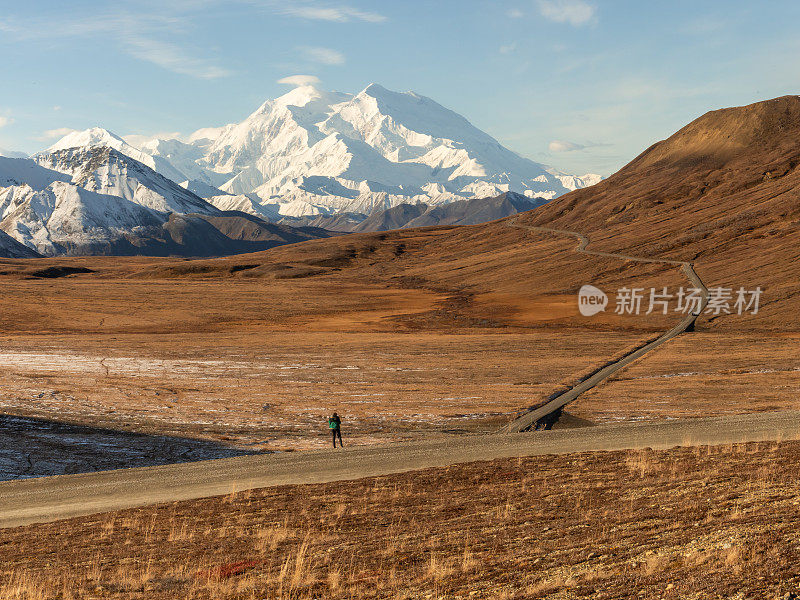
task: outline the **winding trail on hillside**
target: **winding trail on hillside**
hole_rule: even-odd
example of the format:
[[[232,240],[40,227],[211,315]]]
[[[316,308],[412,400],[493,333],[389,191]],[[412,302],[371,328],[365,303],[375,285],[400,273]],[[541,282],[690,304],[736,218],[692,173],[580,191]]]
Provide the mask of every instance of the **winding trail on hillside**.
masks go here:
[[[553,228],[522,225],[518,223],[518,217],[508,222],[506,226],[537,232],[571,236],[578,240],[577,252],[589,255],[645,263],[656,263],[679,266],[695,288],[700,290],[701,302],[698,310],[688,314],[676,325],[655,339],[631,351],[620,358],[593,372],[576,385],[517,418],[503,428],[504,432],[520,432],[529,430],[556,413],[583,394],[636,360],[657,348],[669,340],[693,328],[696,320],[705,309],[708,302],[708,289],[696,272],[692,262],[642,257],[625,254],[588,250],[589,240],[586,236],[578,232]]]

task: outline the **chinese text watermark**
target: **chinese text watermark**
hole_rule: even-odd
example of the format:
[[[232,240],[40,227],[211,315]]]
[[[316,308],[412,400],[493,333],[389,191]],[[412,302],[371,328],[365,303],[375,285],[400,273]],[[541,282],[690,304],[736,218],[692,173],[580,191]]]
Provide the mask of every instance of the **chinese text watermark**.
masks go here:
[[[708,287],[707,302],[703,310],[704,295],[702,289],[681,287],[673,291],[666,287],[660,288],[652,288],[622,287],[616,291],[614,314],[625,315],[682,313],[699,315],[700,313],[712,315],[758,313],[762,291],[760,287],[750,290],[743,288],[720,287]],[[582,315],[591,316],[605,310],[609,303],[609,297],[599,288],[589,285],[583,285],[579,291],[578,300],[579,309]]]

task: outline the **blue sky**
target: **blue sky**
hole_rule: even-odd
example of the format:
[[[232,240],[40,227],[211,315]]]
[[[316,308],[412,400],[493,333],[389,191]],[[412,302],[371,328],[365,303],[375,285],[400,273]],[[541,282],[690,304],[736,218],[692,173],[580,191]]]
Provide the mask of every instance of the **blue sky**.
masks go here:
[[[511,1],[457,0],[386,2],[300,0],[154,0],[103,2],[84,0],[34,0],[30,2],[0,0],[0,147],[32,152],[50,145],[61,131],[100,125],[120,134],[189,133],[195,129],[241,120],[266,99],[289,91],[278,79],[297,74],[318,76],[324,88],[356,92],[372,81],[398,91],[415,90],[456,111],[518,153],[572,173],[597,172],[608,176],[647,147],[706,111],[800,92],[800,2],[776,0],[763,7],[753,2],[726,1],[526,0]]]

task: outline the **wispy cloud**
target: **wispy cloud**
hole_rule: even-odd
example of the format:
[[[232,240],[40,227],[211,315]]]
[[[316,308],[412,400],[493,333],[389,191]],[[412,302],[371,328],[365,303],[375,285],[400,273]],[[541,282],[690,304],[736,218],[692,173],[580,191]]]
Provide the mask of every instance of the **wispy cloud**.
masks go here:
[[[297,49],[307,60],[325,65],[341,65],[345,63],[345,56],[340,52],[329,48],[312,46],[302,46],[297,48]]]
[[[294,75],[279,79],[276,83],[290,85],[298,87],[303,86],[315,85],[320,83],[320,79],[318,77],[311,75]]]
[[[9,117],[4,116],[0,116],[0,128],[2,128],[13,123],[13,119]]]
[[[170,71],[200,79],[215,79],[232,74],[229,70],[214,64],[207,60],[193,57],[177,44],[161,41],[138,35],[130,35],[125,37],[124,43],[132,56],[151,63]]]
[[[609,146],[611,144],[604,143],[588,142],[584,144],[581,144],[565,140],[553,140],[548,145],[548,150],[551,152],[572,152],[597,147]]]
[[[547,19],[559,23],[567,23],[575,27],[585,25],[595,21],[597,10],[595,6],[583,0],[538,0],[538,5],[540,14]]]
[[[510,54],[512,53],[516,50],[517,46],[517,42],[513,42],[506,45],[504,45],[500,46],[499,51],[502,54]]]
[[[44,131],[38,139],[41,140],[49,140],[63,137],[78,130],[72,128],[64,127],[53,129]]]
[[[190,30],[190,19],[185,15],[166,12],[151,12],[147,14],[135,14],[119,10],[93,13],[70,18],[44,17],[21,22],[8,19],[0,23],[0,30],[6,33],[16,41],[53,40],[72,38],[96,38],[114,40],[124,52],[133,57],[156,65],[167,70],[199,79],[215,79],[229,75],[230,71],[209,60],[194,55],[177,41]],[[171,41],[161,41],[167,37]]]
[[[362,10],[346,4],[317,2],[312,0],[179,0],[174,0],[152,10],[136,12],[123,2],[119,8],[82,14],[71,12],[69,16],[48,15],[35,18],[17,19],[12,16],[0,16],[0,32],[13,41],[22,42],[41,40],[55,41],[70,38],[92,38],[105,39],[117,44],[123,52],[139,60],[145,61],[172,72],[199,79],[214,80],[231,75],[231,70],[214,59],[203,56],[203,51],[192,44],[190,36],[195,25],[195,19],[210,8],[234,5],[246,5],[255,9],[296,18],[341,23],[355,21],[379,23],[387,20],[385,16],[376,12]],[[307,60],[326,65],[340,65],[345,63],[345,55],[333,49],[313,46],[304,46],[299,49]]]
[[[520,9],[514,8],[513,9],[509,9],[506,13],[506,15],[510,18],[514,19],[518,19],[524,17],[524,13]]]
[[[334,22],[362,21],[374,23],[383,22],[387,20],[385,16],[375,12],[365,11],[344,5],[328,5],[306,2],[294,2],[287,6],[274,4],[273,9],[280,14],[312,20],[320,20]]]

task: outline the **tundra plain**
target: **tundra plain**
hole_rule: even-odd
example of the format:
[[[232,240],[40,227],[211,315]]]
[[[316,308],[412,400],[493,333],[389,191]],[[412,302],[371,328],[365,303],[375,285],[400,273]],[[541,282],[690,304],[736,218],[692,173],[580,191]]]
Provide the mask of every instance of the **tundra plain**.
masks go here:
[[[578,314],[576,291],[585,280],[610,290],[635,282],[642,287],[687,285],[679,269],[576,254],[573,239],[515,229],[501,221],[487,226],[443,228],[349,236],[224,259],[204,260],[119,258],[2,261],[1,336],[6,374],[0,387],[0,406],[5,413],[151,434],[210,440],[250,451],[300,449],[326,445],[325,417],[336,409],[345,417],[345,436],[354,444],[410,439],[432,432],[490,431],[611,360],[649,340],[679,319],[680,314],[616,315],[612,307],[591,319]],[[791,377],[797,364],[796,336],[737,332],[700,320],[697,332],[684,335],[591,392],[569,409],[587,421],[600,422],[714,415],[792,407]],[[740,385],[760,384],[743,394]]]

